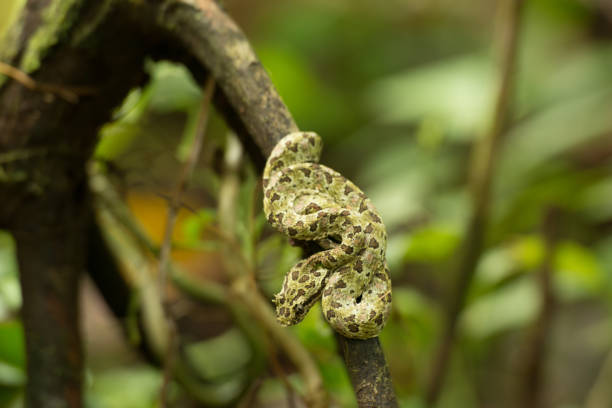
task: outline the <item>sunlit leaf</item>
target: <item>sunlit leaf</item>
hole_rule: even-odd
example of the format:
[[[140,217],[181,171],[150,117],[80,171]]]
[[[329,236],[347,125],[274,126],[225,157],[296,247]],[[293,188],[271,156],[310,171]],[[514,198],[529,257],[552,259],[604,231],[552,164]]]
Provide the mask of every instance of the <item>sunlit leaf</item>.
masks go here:
[[[149,87],[151,87],[151,99],[149,103],[150,109],[163,113],[180,111],[187,112],[200,104],[202,92],[185,66],[167,61],[161,61],[154,63],[148,64],[148,69],[152,78]]]
[[[159,399],[159,391],[162,380],[162,373],[156,370],[150,368],[138,367],[131,367],[123,369],[115,369],[93,374],[90,387],[85,390],[86,398],[86,406],[90,408],[152,408],[156,407]]]
[[[377,82],[367,91],[366,98],[369,105],[383,123],[396,124],[417,121],[424,117],[433,120],[451,136],[463,139],[468,139],[481,132],[487,120],[491,108],[494,73],[491,62],[483,56],[471,55],[435,63],[388,77]]]
[[[557,272],[557,288],[563,296],[570,299],[593,294],[600,293],[604,287],[605,276],[597,258],[591,250],[574,242],[568,241],[559,245],[556,251],[554,265]]]
[[[504,331],[524,326],[528,322],[532,321],[538,309],[539,303],[538,293],[535,281],[526,277],[487,295],[480,297],[467,307],[462,318],[462,326],[469,335],[478,338],[485,338]]]
[[[206,339],[205,341],[189,344],[185,349],[186,358],[202,378],[213,379],[239,373],[243,370],[245,366],[250,360],[252,356],[252,352],[248,342],[242,333],[237,329],[229,329],[217,337]]]
[[[0,316],[11,313],[19,308],[21,304],[21,294],[18,277],[18,270],[15,244],[11,235],[7,232],[0,230]]]
[[[415,230],[408,238],[404,258],[407,261],[430,262],[438,262],[449,258],[455,252],[460,240],[459,232],[453,227],[446,225],[431,225]]]
[[[181,229],[182,237],[186,245],[190,245],[196,247],[204,241],[204,235],[206,228],[215,222],[217,215],[215,210],[211,208],[202,208],[197,211],[197,213],[187,215],[181,224]]]
[[[543,261],[545,248],[541,237],[530,235],[514,241],[510,249],[513,258],[520,268],[527,269],[533,269],[541,265],[542,261]]]

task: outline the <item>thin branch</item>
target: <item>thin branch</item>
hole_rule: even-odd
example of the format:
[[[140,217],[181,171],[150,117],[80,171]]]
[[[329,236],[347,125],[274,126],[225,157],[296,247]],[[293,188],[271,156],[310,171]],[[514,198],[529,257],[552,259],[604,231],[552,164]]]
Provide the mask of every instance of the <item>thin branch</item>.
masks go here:
[[[544,260],[536,277],[538,280],[541,304],[539,314],[529,331],[522,357],[520,361],[522,375],[519,376],[521,384],[519,395],[521,399],[519,406],[526,408],[536,408],[541,406],[541,389],[543,381],[543,366],[546,355],[546,346],[550,333],[555,305],[555,297],[553,292],[552,279],[554,264],[554,256],[559,238],[558,234],[559,210],[555,208],[550,208],[545,215],[542,230],[545,246]]]
[[[516,58],[522,0],[504,0],[497,20],[501,36],[501,74],[492,121],[488,132],[475,146],[472,158],[471,181],[473,211],[469,221],[456,276],[457,282],[448,306],[447,319],[441,342],[434,358],[430,379],[426,393],[426,402],[429,407],[434,406],[440,395],[456,335],[458,321],[464,307],[466,296],[471,284],[479,260],[484,247],[484,237],[487,224],[490,201],[490,193],[498,144],[507,125],[515,74]]]
[[[61,98],[70,103],[77,103],[80,96],[94,95],[98,91],[91,87],[73,87],[47,83],[38,82],[21,70],[6,63],[0,62],[0,74],[4,75],[18,82],[30,90],[57,95]]]
[[[198,160],[202,146],[209,115],[210,104],[214,90],[214,80],[212,77],[208,79],[204,89],[204,93],[193,144],[189,155],[183,167],[176,186],[175,191],[169,203],[164,235],[160,249],[159,264],[160,276],[160,294],[165,287],[169,262],[173,230],[178,212],[181,206],[181,198],[192,175]]]
[[[223,258],[226,270],[231,279],[231,285],[232,293],[237,296],[240,301],[247,305],[249,312],[265,330],[272,339],[287,355],[297,368],[301,375],[306,387],[304,399],[308,407],[317,408],[326,407],[328,398],[323,386],[323,382],[315,362],[305,348],[297,340],[278,324],[268,302],[262,295],[254,281],[254,265],[250,265],[246,257],[238,255],[243,249],[225,245]],[[220,227],[229,236],[232,241],[237,242],[235,234],[238,196],[240,186],[239,169],[242,158],[242,148],[236,138],[230,132],[228,139],[225,158],[224,173],[219,196],[218,210]],[[292,395],[292,389],[288,387],[288,394]]]
[[[168,405],[168,390],[174,368],[173,366],[178,344],[177,331],[169,312],[167,308],[168,304],[166,293],[167,278],[170,261],[170,254],[173,230],[181,203],[181,198],[192,175],[197,163],[201,150],[209,116],[210,106],[214,89],[214,79],[210,76],[205,86],[192,148],[179,176],[174,194],[169,204],[165,230],[160,250],[159,261],[159,293],[161,294],[169,329],[168,347],[164,366],[164,373],[162,385],[160,392],[160,404],[162,408]]]

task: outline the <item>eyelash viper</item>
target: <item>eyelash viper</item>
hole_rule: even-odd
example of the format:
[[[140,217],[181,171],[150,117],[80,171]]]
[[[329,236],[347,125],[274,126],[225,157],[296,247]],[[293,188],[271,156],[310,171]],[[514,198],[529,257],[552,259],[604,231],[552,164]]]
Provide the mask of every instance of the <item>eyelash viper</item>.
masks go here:
[[[335,330],[346,337],[364,339],[377,336],[382,329],[390,312],[391,300],[391,283],[385,258],[387,238],[386,230],[378,213],[370,201],[358,187],[337,172],[318,163],[322,147],[322,139],[314,132],[296,132],[288,135],[278,142],[267,161],[263,176],[265,216],[274,228],[294,239],[315,241],[324,249],[293,266],[286,276],[280,292],[275,297],[277,320],[285,326],[300,322],[315,302],[321,299],[323,313],[326,319]]]

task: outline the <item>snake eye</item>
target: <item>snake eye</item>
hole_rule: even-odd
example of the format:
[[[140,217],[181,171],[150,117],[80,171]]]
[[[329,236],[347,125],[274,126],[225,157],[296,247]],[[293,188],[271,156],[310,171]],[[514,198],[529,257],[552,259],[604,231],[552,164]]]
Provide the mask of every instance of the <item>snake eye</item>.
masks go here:
[[[302,304],[297,304],[295,307],[295,309],[296,315],[301,316],[304,312],[304,308]]]

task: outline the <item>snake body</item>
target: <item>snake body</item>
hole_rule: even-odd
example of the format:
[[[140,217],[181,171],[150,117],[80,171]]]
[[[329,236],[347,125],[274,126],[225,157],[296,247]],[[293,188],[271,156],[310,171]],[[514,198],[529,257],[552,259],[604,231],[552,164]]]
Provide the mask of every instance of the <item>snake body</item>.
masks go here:
[[[264,191],[264,211],[268,220],[274,228],[293,239],[315,241],[324,249],[293,266],[286,276],[281,290],[275,297],[277,320],[284,325],[292,325],[301,321],[315,302],[321,299],[323,313],[326,319],[335,330],[346,337],[363,339],[377,336],[382,329],[389,314],[391,302],[391,283],[385,258],[387,235],[380,216],[368,198],[357,186],[337,172],[318,163],[322,147],[322,140],[317,134],[310,132],[297,132],[285,136],[274,148],[265,166],[263,179]]]

